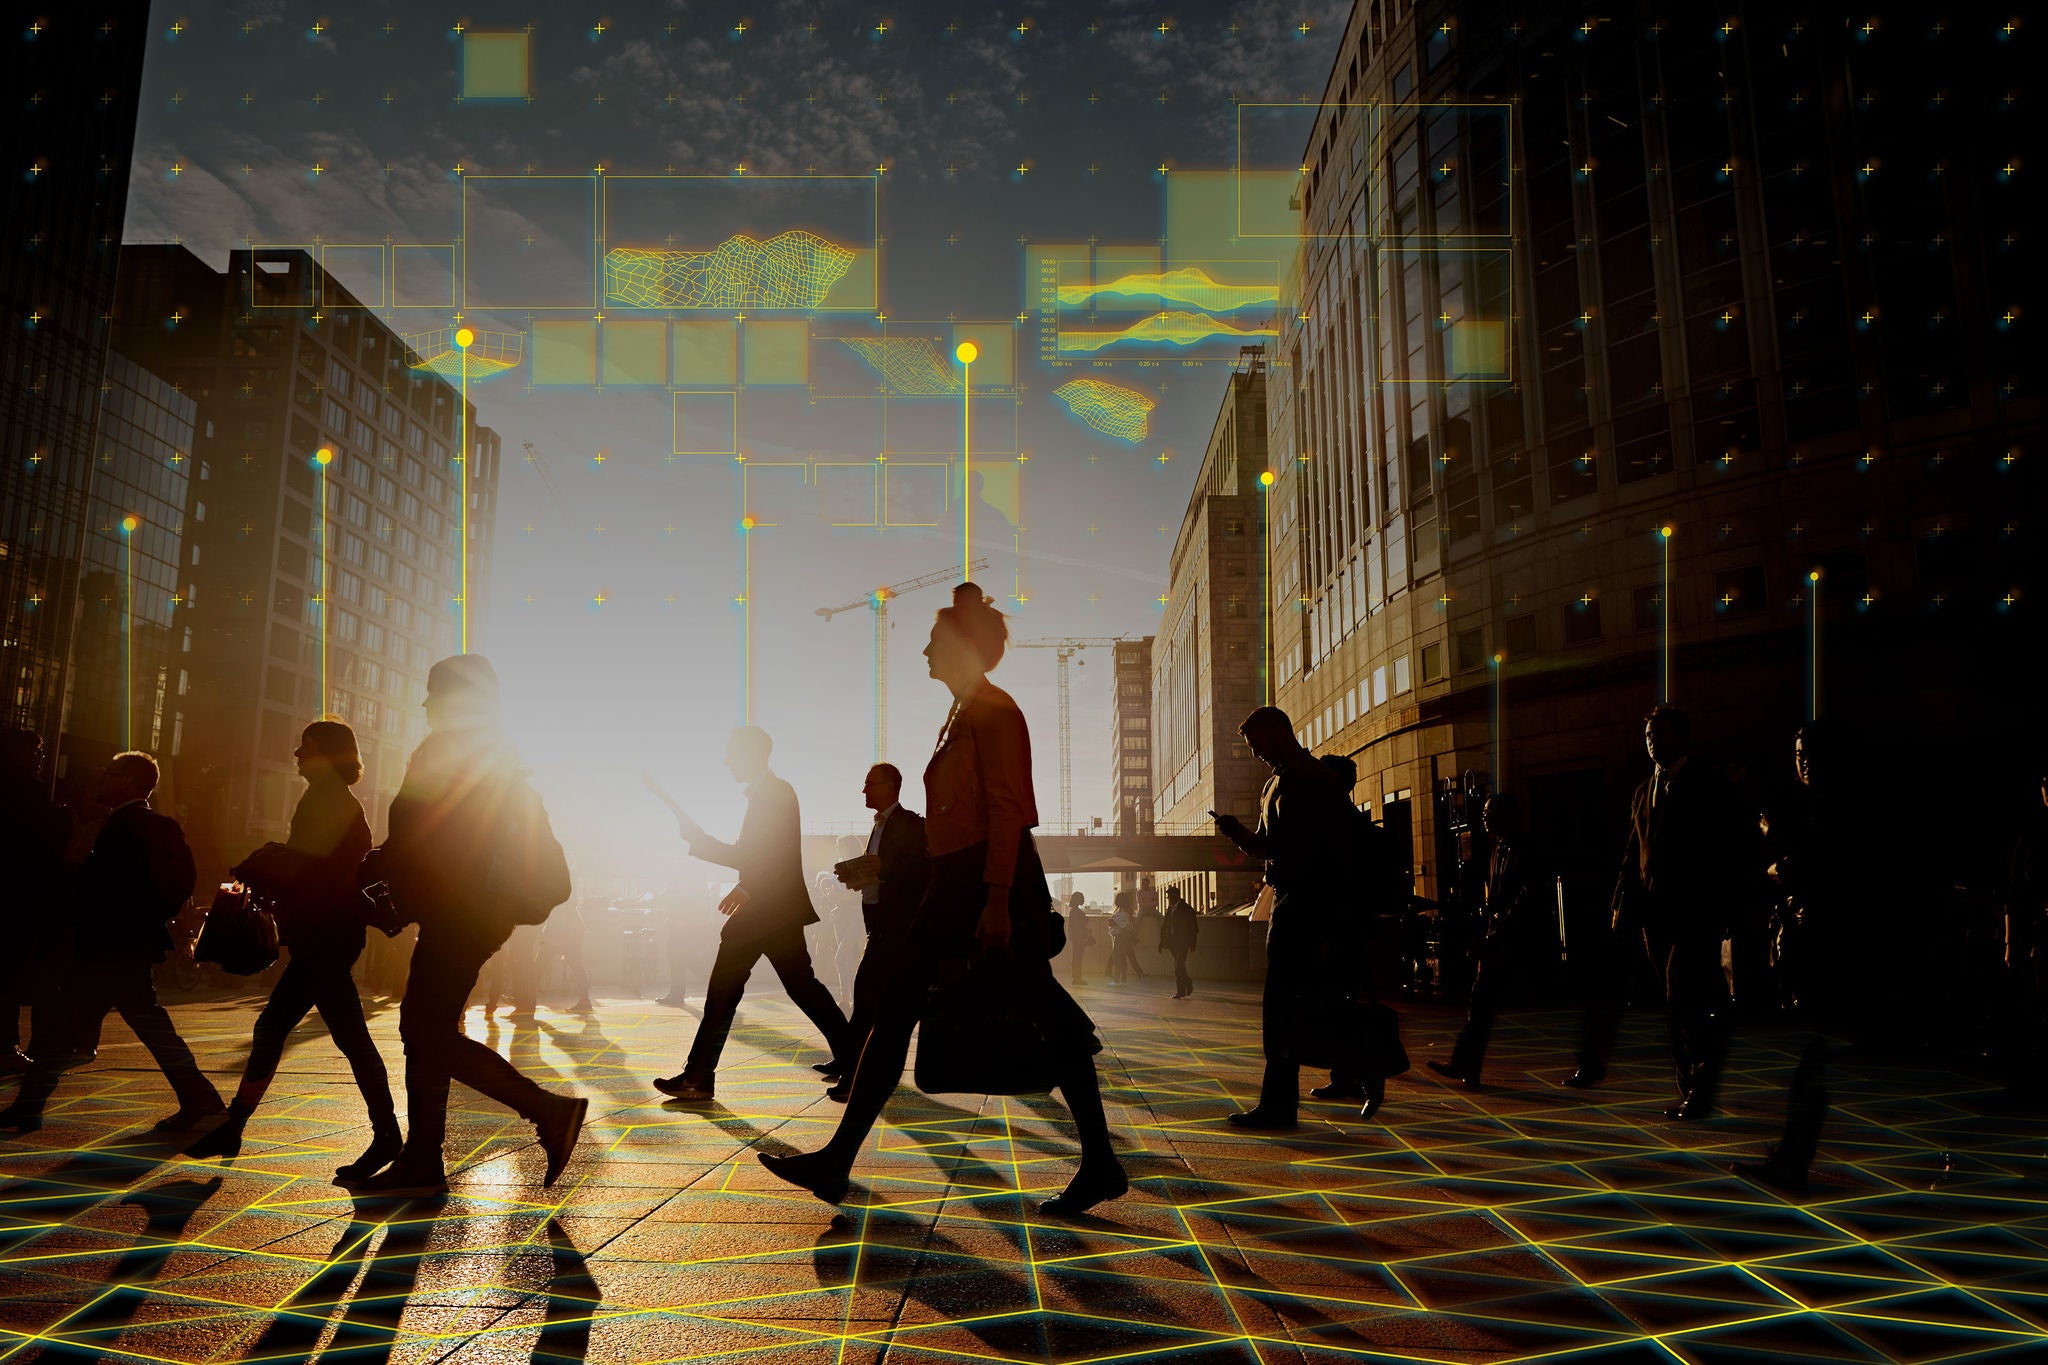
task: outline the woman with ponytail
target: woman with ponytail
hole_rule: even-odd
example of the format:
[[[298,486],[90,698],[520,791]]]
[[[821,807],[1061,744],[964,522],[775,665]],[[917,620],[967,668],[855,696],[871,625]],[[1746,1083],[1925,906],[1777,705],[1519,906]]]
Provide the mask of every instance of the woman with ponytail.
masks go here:
[[[1101,1049],[1090,1019],[1058,983],[1049,962],[1060,946],[1060,928],[1030,830],[1037,823],[1028,730],[1017,703],[986,676],[1002,659],[1008,639],[1006,620],[972,582],[955,589],[953,604],[938,611],[926,653],[930,674],[950,689],[954,701],[924,774],[930,879],[896,978],[879,997],[883,1003],[854,1070],[846,1111],[828,1144],[816,1153],[758,1157],[771,1172],[833,1204],[844,1202],[854,1159],[901,1078],[911,1038],[939,963],[976,953],[1010,958],[1008,979],[1023,998],[1017,1002],[1051,1055],[1055,1085],[1072,1113],[1083,1151],[1079,1169],[1062,1194],[1040,1206],[1048,1214],[1076,1214],[1127,1191],[1127,1179],[1112,1146],[1092,1056]]]

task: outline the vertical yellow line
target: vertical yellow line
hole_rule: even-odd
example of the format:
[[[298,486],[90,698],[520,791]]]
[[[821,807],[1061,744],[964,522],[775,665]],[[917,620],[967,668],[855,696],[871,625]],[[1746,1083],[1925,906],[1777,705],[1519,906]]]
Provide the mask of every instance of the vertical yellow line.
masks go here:
[[[743,521],[743,724],[753,725],[754,679],[753,641],[751,631],[752,600],[751,581],[751,517]]]
[[[458,417],[459,437],[461,444],[459,455],[459,486],[460,508],[459,526],[460,596],[460,653],[468,653],[467,621],[469,606],[468,571],[467,557],[468,465],[469,448],[466,429],[467,342],[462,341],[463,333],[458,333],[461,383]]]
[[[1264,657],[1262,662],[1263,700],[1266,705],[1273,705],[1272,673],[1273,663],[1273,609],[1272,538],[1270,491],[1274,481],[1273,472],[1269,470],[1260,472],[1259,481],[1261,488],[1265,570],[1262,594],[1265,635]]]
[[[316,717],[325,716],[331,709],[328,681],[329,597],[329,544],[327,472],[333,456],[333,450],[323,445],[314,455],[319,481],[318,562],[319,566],[318,589],[315,603],[318,609],[319,652],[318,657],[320,687]]]
[[[134,587],[132,548],[136,518],[131,516],[123,521],[124,529],[129,533],[123,539],[126,592],[123,604],[122,622],[123,702],[123,750],[132,749],[133,691],[132,646],[132,607]]]
[[[962,412],[963,445],[962,458],[962,577],[964,582],[972,577],[971,534],[972,496],[971,485],[971,365],[978,357],[978,347],[972,340],[959,342],[954,353],[962,366],[963,407]]]

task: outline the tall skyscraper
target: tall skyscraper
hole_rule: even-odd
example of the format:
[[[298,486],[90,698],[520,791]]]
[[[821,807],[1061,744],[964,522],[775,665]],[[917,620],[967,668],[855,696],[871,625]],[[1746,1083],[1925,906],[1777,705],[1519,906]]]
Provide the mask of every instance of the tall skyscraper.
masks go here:
[[[2042,367],[2026,362],[2019,322],[2039,294],[2017,165],[2032,124],[2010,96],[2026,79],[1998,24],[1903,12],[1860,26],[1739,4],[1650,20],[1550,8],[1356,5],[1300,162],[1301,245],[1270,386],[1277,698],[1315,748],[1354,754],[1376,815],[1415,800],[1415,852],[1426,894],[1445,884],[1424,795],[1469,771],[1521,791],[1537,825],[1593,876],[1611,875],[1615,811],[1644,770],[1641,715],[1665,698],[1694,711],[1701,742],[1761,775],[1789,771],[1792,728],[1815,713],[1894,736],[1905,788],[1981,783],[2017,734],[2042,735],[2039,715],[2001,716],[1977,702],[1990,679],[2023,677],[2038,566]],[[1951,87],[1926,73],[1935,46],[1979,78]]]
[[[0,449],[0,725],[36,731],[54,764],[80,601],[80,561],[88,531],[95,420],[100,404],[149,15],[147,0],[81,0],[35,12],[15,7],[0,43],[0,87],[7,91],[9,166],[0,186]]]
[[[1265,771],[1237,733],[1244,716],[1263,702],[1266,672],[1264,598],[1264,505],[1259,476],[1267,467],[1266,369],[1262,350],[1246,350],[1227,386],[1173,550],[1164,612],[1152,652],[1152,795],[1157,829],[1171,834],[1212,831],[1211,810],[1254,821]],[[1246,871],[1161,874],[1161,884],[1175,886],[1199,909],[1244,904],[1255,895],[1258,873]]]
[[[458,651],[465,604],[471,650],[482,646],[500,444],[444,377],[412,368],[418,359],[402,339],[299,250],[236,250],[221,273],[181,246],[131,246],[124,251],[117,340],[196,402],[198,426],[186,522],[187,562],[179,617],[193,691],[184,699],[185,805],[202,861],[218,869],[264,839],[283,837],[296,787],[292,754],[301,727],[325,713],[347,720],[357,732],[366,767],[358,793],[376,827],[402,778],[405,757],[423,732],[424,678],[433,660]],[[467,432],[469,516],[462,515],[458,432]],[[470,601],[462,602],[461,528],[467,523]]]
[[[1155,636],[1119,641],[1113,645],[1112,756],[1112,789],[1110,795],[1114,824],[1120,834],[1150,833],[1153,829],[1152,746],[1152,653]],[[1151,875],[1120,871],[1116,878],[1119,891],[1151,885]]]

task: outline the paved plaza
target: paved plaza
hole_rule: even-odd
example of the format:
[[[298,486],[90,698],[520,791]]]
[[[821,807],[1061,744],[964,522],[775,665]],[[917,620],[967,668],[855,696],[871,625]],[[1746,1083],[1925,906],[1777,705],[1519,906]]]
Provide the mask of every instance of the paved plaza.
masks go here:
[[[171,1105],[167,1087],[124,1027],[110,1019],[98,1062],[68,1077],[41,1132],[0,1144],[0,1360],[457,1362],[734,1360],[768,1364],[966,1361],[1434,1361],[1712,1362],[2048,1360],[2048,1121],[1984,1114],[1985,1083],[1942,1071],[1843,1062],[1831,1078],[1837,1106],[1810,1195],[1790,1200],[1746,1184],[1725,1169],[1770,1138],[1798,1037],[1752,1030],[1735,1047],[1724,1118],[1702,1127],[1668,1123],[1658,1020],[1632,1017],[1614,1080],[1591,1098],[1562,1088],[1572,1022],[1560,1012],[1505,1019],[1485,1091],[1469,1094],[1436,1081],[1420,1061],[1446,1054],[1456,1016],[1439,1006],[1404,1011],[1416,1071],[1391,1085],[1383,1122],[1361,1123],[1351,1107],[1308,1104],[1298,1133],[1243,1135],[1220,1118],[1252,1095],[1258,1071],[1256,998],[1245,988],[1204,987],[1182,1002],[1160,978],[1078,990],[1105,1036],[1104,1087],[1134,1185],[1129,1196],[1071,1224],[1035,1212],[1074,1170],[1066,1112],[1052,1100],[899,1095],[856,1172],[856,1208],[842,1216],[765,1175],[752,1153],[817,1146],[838,1114],[808,1068],[823,1056],[764,971],[729,1047],[717,1105],[694,1110],[661,1102],[647,1080],[676,1070],[695,1013],[615,1000],[584,1017],[543,1008],[537,1021],[466,1023],[546,1084],[592,1097],[585,1147],[551,1192],[530,1128],[458,1086],[451,1135],[455,1191],[444,1204],[360,1205],[327,1181],[368,1139],[359,1097],[317,1023],[301,1032],[237,1159],[189,1161],[147,1131]],[[204,1002],[174,1010],[206,1067],[226,1090],[246,1044],[254,1002]],[[396,1008],[383,1007],[372,1027],[396,1064]]]

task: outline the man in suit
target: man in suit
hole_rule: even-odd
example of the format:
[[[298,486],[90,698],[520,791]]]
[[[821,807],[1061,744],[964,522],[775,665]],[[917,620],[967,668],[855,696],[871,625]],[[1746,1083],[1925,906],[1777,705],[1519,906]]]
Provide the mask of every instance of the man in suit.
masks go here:
[[[1176,986],[1174,999],[1184,998],[1192,994],[1193,980],[1187,968],[1187,958],[1195,948],[1199,931],[1199,917],[1194,907],[1185,899],[1177,888],[1169,888],[1166,893],[1166,911],[1160,919],[1158,951],[1170,954],[1173,961]]]
[[[805,928],[818,920],[802,870],[799,803],[792,786],[769,770],[772,741],[765,731],[749,725],[734,732],[727,746],[726,767],[747,792],[747,807],[738,839],[730,844],[713,838],[685,813],[677,809],[678,828],[693,856],[737,870],[738,884],[719,906],[727,918],[711,973],[700,1023],[681,1074],[655,1080],[656,1088],[677,1099],[702,1103],[714,1098],[714,1075],[748,978],[757,961],[766,956],[789,996],[822,1032],[834,1058],[842,1058],[850,1049],[847,1020],[831,993],[816,976],[805,939]]]
[[[151,968],[167,957],[174,943],[168,926],[190,898],[196,877],[193,859],[178,822],[151,810],[147,803],[160,778],[156,762],[145,752],[115,754],[99,778],[98,801],[107,811],[77,876],[76,977],[67,993],[77,1006],[73,1024],[82,1036],[94,1035],[107,1012],[116,1010],[150,1052],[171,1084],[180,1108],[154,1126],[159,1133],[182,1132],[225,1110],[225,1105],[157,999]],[[26,1133],[39,1129],[44,1106],[57,1084],[63,1059],[59,1049],[40,1047],[15,1102],[0,1114],[0,1125]]]
[[[854,979],[852,1015],[842,1054],[816,1068],[836,1081],[828,1096],[843,1103],[849,1078],[876,1017],[880,992],[885,989],[900,957],[924,893],[929,870],[923,817],[900,804],[902,775],[892,763],[877,763],[868,770],[863,786],[864,804],[876,814],[859,871],[840,880],[859,891],[867,943]]]
[[[42,743],[35,731],[12,730],[0,737],[0,865],[8,869],[12,922],[9,938],[11,950],[0,961],[0,1074],[25,1073],[32,1063],[19,1044],[20,1005],[30,1006],[32,1027],[41,1035],[34,1043],[46,1049],[57,1047],[54,1001],[47,979],[56,959],[57,908],[63,872],[62,856],[71,827],[65,810],[51,800],[41,779]]]
[[[533,878],[540,865],[517,866],[544,848],[559,853],[543,807],[525,780],[519,758],[502,728],[500,679],[484,655],[464,654],[441,659],[429,670],[422,704],[430,732],[409,758],[403,782],[388,811],[386,842],[370,854],[359,877],[387,883],[405,920],[419,924],[400,1009],[399,1032],[405,1050],[408,1132],[397,1158],[375,1174],[338,1176],[335,1182],[363,1196],[436,1198],[448,1192],[444,1153],[451,1081],[457,1080],[514,1111],[533,1125],[546,1159],[544,1186],[553,1186],[567,1165],[587,1115],[588,1100],[542,1089],[501,1054],[462,1033],[461,1017],[485,964],[506,945],[524,910],[519,902],[538,896],[550,910],[572,894],[565,860],[550,871],[546,890]]]
[[[1633,794],[1627,843],[1613,899],[1613,928],[1618,937],[1638,942],[1664,989],[1679,1101],[1666,1114],[1686,1122],[1708,1118],[1714,1110],[1726,1041],[1728,998],[1721,963],[1721,945],[1741,877],[1753,864],[1753,834],[1743,832],[1723,775],[1691,754],[1690,718],[1675,706],[1659,705],[1645,718],[1645,745],[1655,771]]]
[[[1298,996],[1317,985],[1323,967],[1321,949],[1330,939],[1355,812],[1331,772],[1300,744],[1285,711],[1267,705],[1251,712],[1239,729],[1254,754],[1273,771],[1262,792],[1256,829],[1229,814],[1215,816],[1218,830],[1251,857],[1264,861],[1266,880],[1275,893],[1268,938],[1267,972],[1262,1001],[1262,1038],[1265,1060],[1260,1097],[1255,1107],[1227,1115],[1235,1126],[1257,1129],[1290,1129],[1297,1124],[1300,1067],[1292,1027]]]
[[[1511,793],[1497,792],[1487,797],[1482,810],[1482,824],[1494,847],[1489,851],[1485,898],[1467,1021],[1456,1039],[1449,1062],[1428,1061],[1430,1070],[1473,1089],[1479,1086],[1491,1034],[1505,993],[1538,977],[1547,963],[1554,963],[1557,953],[1550,901],[1552,873],[1526,835],[1519,805]]]

